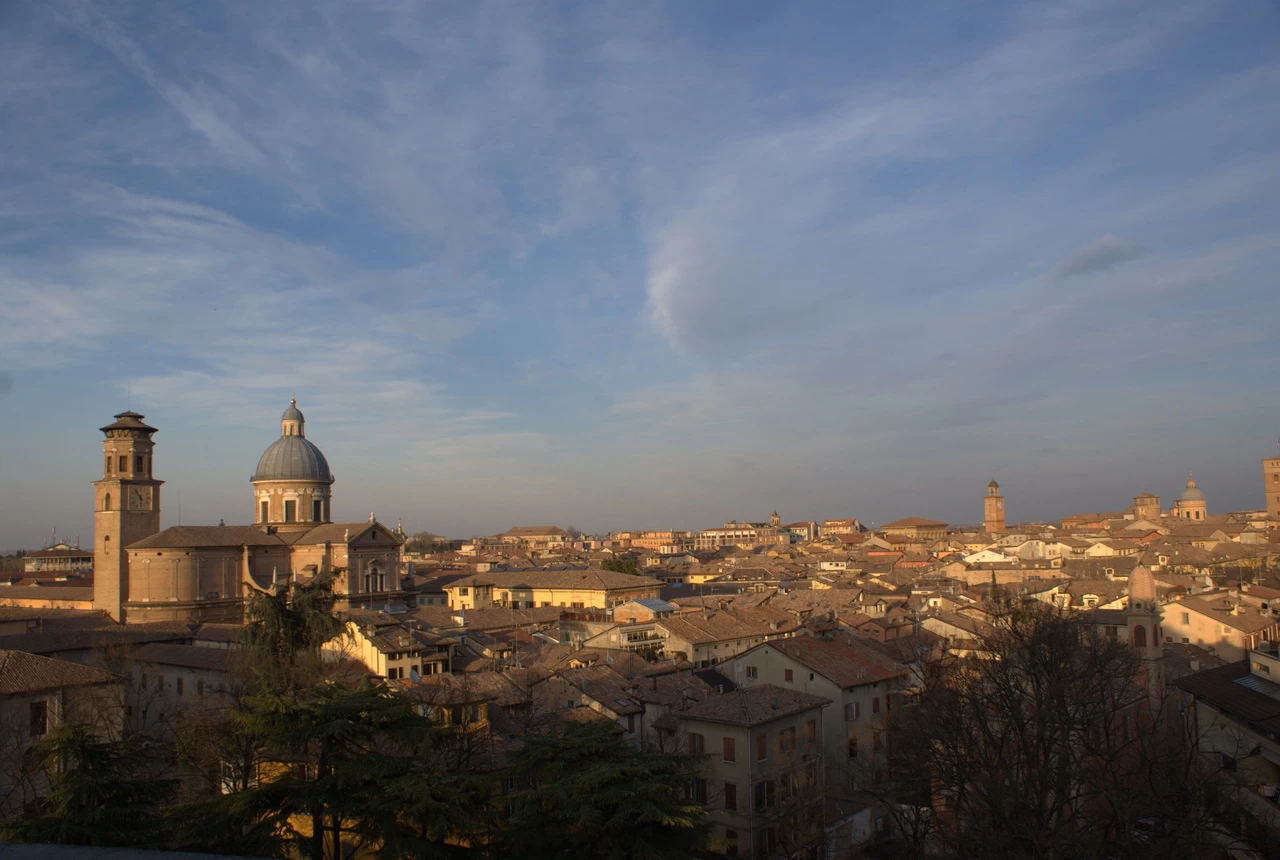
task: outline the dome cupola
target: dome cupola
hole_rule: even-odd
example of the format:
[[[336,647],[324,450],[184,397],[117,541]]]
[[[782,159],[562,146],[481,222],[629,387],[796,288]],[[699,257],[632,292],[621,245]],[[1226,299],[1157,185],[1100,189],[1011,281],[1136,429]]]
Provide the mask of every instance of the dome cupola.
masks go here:
[[[305,438],[305,419],[294,398],[281,416],[281,436],[263,452],[251,480],[255,489],[255,519],[258,523],[288,527],[307,527],[329,521],[330,489],[335,480],[325,457],[318,447]]]
[[[1179,498],[1183,502],[1201,502],[1205,501],[1205,495],[1198,487],[1190,473],[1185,488]]]

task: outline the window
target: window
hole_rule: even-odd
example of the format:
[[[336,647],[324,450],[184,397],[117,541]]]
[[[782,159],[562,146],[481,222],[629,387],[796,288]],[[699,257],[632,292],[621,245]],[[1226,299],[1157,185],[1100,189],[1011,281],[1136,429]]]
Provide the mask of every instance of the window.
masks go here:
[[[726,736],[722,740],[723,756],[724,762],[736,762],[736,743],[735,738]]]
[[[855,703],[846,703],[844,706],[844,717],[846,722],[852,722],[855,718]]]
[[[46,701],[43,700],[39,701],[34,701],[30,703],[30,733],[34,736],[41,736],[47,733],[48,729],[48,709]]]
[[[781,796],[783,800],[790,800],[793,795],[793,782],[791,773],[783,773],[779,779],[779,783],[781,790]]]
[[[795,749],[796,741],[796,733],[794,727],[790,727],[779,732],[778,738],[779,750],[784,753],[789,752]]]
[[[754,789],[754,809],[758,811],[774,806],[776,803],[775,783],[771,780],[765,780],[755,784]]]
[[[105,458],[104,473],[109,473],[111,470],[111,456],[107,455]]]
[[[756,760],[761,761],[767,759],[767,752],[768,748],[767,741],[767,734],[761,733],[757,738]]]
[[[698,777],[691,781],[689,793],[690,799],[694,802],[700,804],[705,804],[707,799],[707,779]]]
[[[127,455],[119,455],[117,459],[118,465],[118,471],[122,472],[127,471],[128,463],[128,459]]]
[[[104,494],[103,510],[107,511],[111,509],[111,493]]]
[[[321,522],[323,518],[322,515],[322,511],[323,505],[321,500],[315,499],[312,503],[312,519],[316,522]]]
[[[848,740],[848,756],[851,760],[857,758],[858,754],[858,740],[856,736],[851,736]]]
[[[269,505],[268,501],[260,501],[260,522],[264,523],[268,521],[268,517]]]
[[[877,715],[880,711],[880,697],[873,697],[872,704],[872,713]]]
[[[813,744],[816,740],[816,720],[810,719],[806,724],[806,739],[809,744]]]
[[[178,677],[175,682],[176,695],[183,696],[184,680],[182,677]]]
[[[793,683],[793,669],[786,669],[784,672],[784,679],[786,683]]]
[[[469,587],[459,587],[459,595],[464,597],[469,596]]]
[[[286,500],[284,503],[284,522],[289,523],[295,522],[296,518],[296,508],[297,504],[296,500]]]
[[[1189,614],[1188,612],[1181,613],[1182,619],[1182,623],[1185,625],[1189,625],[1190,621]]]
[[[203,696],[205,692],[205,687],[203,679],[197,679],[197,696]]]
[[[758,857],[767,857],[777,851],[777,836],[775,828],[770,827],[765,830],[759,831],[755,834],[755,848],[753,856]]]
[[[704,736],[699,733],[690,733],[688,736],[688,746],[690,755],[699,756],[704,754]]]
[[[144,458],[140,455],[135,457],[135,471],[141,473],[144,471]]]
[[[728,811],[737,811],[737,799],[736,784],[726,782],[724,785],[724,809]]]
[[[758,679],[758,671],[756,666],[749,665],[747,668],[747,677],[751,679]]]
[[[738,857],[738,835],[737,830],[725,829],[725,855],[731,857]]]

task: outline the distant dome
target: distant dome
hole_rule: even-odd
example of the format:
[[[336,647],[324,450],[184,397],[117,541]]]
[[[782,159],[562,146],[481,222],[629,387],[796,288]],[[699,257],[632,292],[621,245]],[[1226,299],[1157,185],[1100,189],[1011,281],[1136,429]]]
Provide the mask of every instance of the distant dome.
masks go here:
[[[305,420],[303,415],[296,405],[296,400],[291,400],[291,402],[282,415],[281,421],[296,421],[301,422]]]
[[[1203,492],[1199,490],[1195,481],[1189,476],[1186,487],[1178,499],[1182,502],[1201,502],[1205,501],[1205,496]]]
[[[1154,578],[1149,569],[1144,566],[1138,565],[1133,568],[1129,576],[1128,585],[1128,591],[1130,602],[1141,601],[1148,603],[1154,603],[1156,596],[1156,588]]]
[[[283,436],[266,449],[260,459],[251,481],[282,480],[298,480],[332,482],[333,478],[326,459],[319,448],[301,436]]]

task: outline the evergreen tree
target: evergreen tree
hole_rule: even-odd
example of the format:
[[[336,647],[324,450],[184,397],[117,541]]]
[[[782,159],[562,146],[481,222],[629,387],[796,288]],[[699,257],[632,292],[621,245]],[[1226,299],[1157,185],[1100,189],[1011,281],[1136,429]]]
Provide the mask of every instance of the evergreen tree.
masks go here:
[[[638,751],[614,733],[612,726],[592,723],[571,725],[560,736],[529,736],[520,750],[512,754],[509,775],[526,788],[514,797],[514,815],[498,840],[499,856],[517,856],[534,860],[582,857],[603,858],[610,860],[672,860],[696,856],[707,840],[702,806],[687,799],[690,786],[699,775],[698,761],[690,757]]]
[[[83,726],[63,724],[36,747],[49,777],[50,790],[41,807],[5,824],[4,831],[7,839],[24,842],[104,846],[145,846],[155,844],[160,836],[160,805],[175,789],[176,781],[151,777],[149,755],[139,739],[101,741]]]

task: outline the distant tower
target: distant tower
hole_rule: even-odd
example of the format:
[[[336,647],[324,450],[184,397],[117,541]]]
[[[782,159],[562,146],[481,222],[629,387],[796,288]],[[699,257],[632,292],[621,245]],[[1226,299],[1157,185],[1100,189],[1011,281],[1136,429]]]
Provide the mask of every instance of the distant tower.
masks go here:
[[[1134,566],[1129,576],[1128,587],[1128,603],[1125,610],[1129,631],[1131,645],[1144,660],[1160,660],[1163,653],[1160,628],[1161,612],[1156,596],[1155,581],[1150,571],[1142,565]]]
[[[994,479],[989,482],[987,489],[987,494],[984,500],[984,527],[987,532],[997,534],[1002,533],[1006,530],[1004,506],[1004,502],[997,483]]]
[[[94,607],[105,612],[117,621],[122,621],[122,606],[128,595],[128,566],[126,546],[160,531],[160,486],[163,482],[152,478],[153,434],[158,431],[142,422],[143,415],[127,411],[116,415],[116,421],[100,429],[105,434],[103,479],[95,481]]]
[[[1143,493],[1134,497],[1132,510],[1135,520],[1158,521],[1161,515],[1160,501],[1157,495],[1149,493]]]
[[[326,459],[319,449],[305,438],[305,418],[292,399],[281,420],[281,437],[263,452],[251,481],[254,488],[255,512],[254,520],[261,526],[271,526],[283,531],[303,531],[330,521],[331,488],[334,481]]]
[[[770,523],[772,527],[777,528],[780,526],[781,519],[779,514],[775,509],[772,513],[770,519]]]
[[[1207,516],[1207,505],[1204,493],[1199,488],[1190,473],[1186,486],[1175,505],[1174,511],[1177,517],[1195,521],[1203,521]]]
[[[1280,456],[1262,460],[1263,468],[1265,506],[1269,517],[1280,519]]]

